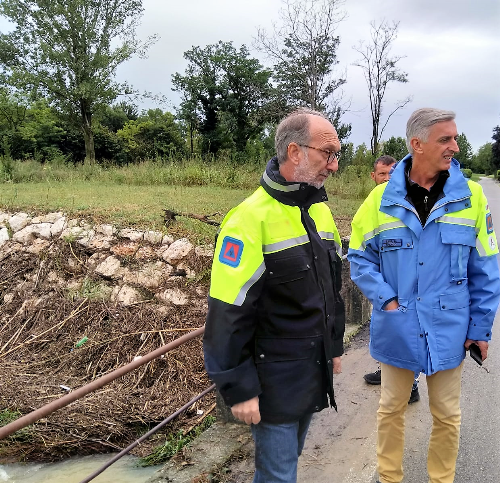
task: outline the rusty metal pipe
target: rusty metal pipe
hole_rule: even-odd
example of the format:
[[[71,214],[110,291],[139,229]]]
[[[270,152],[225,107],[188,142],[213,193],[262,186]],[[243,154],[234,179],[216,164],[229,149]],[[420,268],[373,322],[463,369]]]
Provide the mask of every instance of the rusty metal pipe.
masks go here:
[[[109,460],[97,470],[80,482],[81,483],[88,483],[102,473],[109,467],[138,445],[160,429],[191,406],[205,395],[216,388],[214,384],[208,388],[194,398],[174,413],[164,420],[126,448]]]
[[[171,342],[128,364],[105,375],[34,411],[0,428],[0,440],[5,438],[17,431],[56,411],[68,405],[78,399],[100,388],[118,378],[162,355],[190,340],[204,333],[205,327],[203,326]]]

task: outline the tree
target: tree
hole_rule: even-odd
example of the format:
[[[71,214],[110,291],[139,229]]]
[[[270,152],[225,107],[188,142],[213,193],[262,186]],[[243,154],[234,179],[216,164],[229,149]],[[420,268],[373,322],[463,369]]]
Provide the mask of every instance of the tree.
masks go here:
[[[129,161],[134,161],[146,159],[164,158],[173,154],[183,155],[185,150],[185,141],[181,135],[181,131],[174,118],[173,114],[167,112],[163,113],[161,109],[150,109],[136,120],[128,121],[123,128],[116,133],[124,148]]]
[[[0,5],[0,14],[16,25],[12,33],[0,34],[0,65],[4,67],[6,81],[11,85],[31,92],[36,96],[43,95],[73,122],[78,123],[84,135],[86,159],[89,163],[95,163],[95,156],[92,126],[92,117],[99,107],[110,103],[120,94],[130,89],[124,84],[118,84],[113,79],[118,66],[136,54],[143,55],[147,47],[155,39],[151,36],[144,44],[136,39],[135,32],[143,11],[141,0],[1,0]]]
[[[389,57],[393,42],[397,39],[397,31],[399,23],[390,24],[383,20],[378,26],[375,22],[371,22],[371,43],[360,42],[359,46],[354,48],[362,57],[354,65],[362,68],[367,83],[372,121],[371,151],[374,156],[378,155],[380,139],[389,120],[396,111],[402,108],[411,101],[411,97],[398,101],[396,107],[390,112],[381,128],[384,97],[389,83],[394,82],[408,83],[407,73],[403,72],[397,67],[397,63],[404,57],[400,56]]]
[[[482,173],[489,174],[493,168],[492,161],[492,143],[486,143],[478,149],[478,152],[472,157],[471,166],[472,171],[476,173]]]
[[[402,137],[395,137],[393,136],[387,141],[383,143],[382,148],[382,154],[387,155],[394,157],[398,161],[402,159],[407,153],[408,155],[408,150],[406,144],[406,140]]]
[[[463,133],[457,136],[457,144],[459,148],[459,152],[454,155],[454,158],[460,162],[462,168],[471,169],[472,163],[473,150],[471,145],[468,141],[465,134]]]
[[[492,166],[495,170],[499,170],[500,168],[500,126],[496,126],[493,130],[493,134],[492,138],[494,142],[492,145]]]
[[[107,106],[98,114],[98,119],[101,124],[106,127],[112,132],[116,132],[124,127],[125,124],[130,120],[135,120],[139,117],[137,109],[137,106],[123,101],[113,106]]]
[[[57,124],[59,120],[56,112],[43,99],[30,103],[27,97],[18,92],[13,93],[6,89],[0,89],[0,153],[6,154],[6,149],[14,159],[21,159],[30,157],[43,161],[49,159],[55,154],[59,153],[58,145],[65,134],[65,130]]]
[[[280,11],[281,25],[275,26],[272,35],[260,28],[253,47],[265,53],[273,63],[273,78],[282,97],[281,101],[276,104],[281,107],[281,112],[276,113],[278,118],[295,107],[302,106],[325,112],[336,127],[341,140],[349,135],[352,126],[339,122],[345,110],[342,104],[341,87],[346,82],[345,75],[337,76],[334,71],[339,62],[336,55],[341,40],[336,33],[337,26],[346,16],[339,10],[342,0],[284,0],[284,8]]]
[[[177,115],[189,125],[191,134],[196,128],[202,136],[202,152],[217,153],[222,147],[234,147],[241,152],[248,141],[260,133],[264,126],[266,119],[264,107],[270,101],[272,88],[269,81],[271,74],[269,70],[264,69],[257,59],[249,58],[249,53],[245,44],[238,50],[229,42],[220,41],[216,44],[208,45],[203,49],[196,47],[184,53],[184,57],[189,63],[184,75],[177,73],[172,76],[173,90],[182,93],[182,100]]]

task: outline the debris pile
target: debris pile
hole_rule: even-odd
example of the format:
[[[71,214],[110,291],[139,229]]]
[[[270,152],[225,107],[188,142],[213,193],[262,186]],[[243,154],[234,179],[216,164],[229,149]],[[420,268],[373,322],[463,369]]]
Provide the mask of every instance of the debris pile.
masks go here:
[[[213,251],[212,247],[194,247],[186,240],[174,240],[160,233],[123,230],[119,232],[109,225],[93,226],[79,220],[68,220],[60,213],[31,218],[27,214],[0,214],[0,409],[26,414],[108,373],[204,324],[208,286],[208,275]],[[34,424],[30,429],[0,442],[0,461],[17,460],[53,460],[76,454],[81,455],[122,449],[210,385],[203,366],[202,341],[198,338],[189,342]],[[185,414],[165,428],[166,433],[192,427],[209,413],[214,403],[213,394],[202,399]],[[165,439],[157,436],[137,447],[135,453],[144,456]]]

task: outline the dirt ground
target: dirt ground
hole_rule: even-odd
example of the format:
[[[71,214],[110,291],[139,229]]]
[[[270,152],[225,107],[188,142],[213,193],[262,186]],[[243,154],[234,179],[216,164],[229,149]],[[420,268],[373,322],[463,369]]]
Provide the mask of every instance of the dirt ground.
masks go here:
[[[0,412],[7,410],[26,414],[85,384],[130,362],[137,356],[144,355],[204,324],[205,310],[197,305],[175,306],[167,311],[154,301],[126,307],[53,286],[48,275],[55,271],[69,281],[85,268],[83,263],[67,264],[73,257],[83,262],[91,255],[81,246],[61,242],[53,244],[48,252],[36,255],[22,251],[3,250],[0,254]],[[39,421],[27,430],[21,431],[0,442],[0,463],[23,460],[51,461],[77,454],[81,455],[122,449],[179,408],[210,385],[203,366],[202,341],[198,338],[187,343],[97,391]],[[185,414],[164,428],[163,434],[193,427],[214,408],[215,396],[210,394],[197,403]],[[135,454],[142,456],[150,453],[152,447],[164,442],[162,435],[157,435],[136,448]],[[80,348],[76,345],[84,336],[89,338]],[[185,290],[195,290],[195,286],[187,283]],[[200,417],[196,411],[200,409],[205,413]]]

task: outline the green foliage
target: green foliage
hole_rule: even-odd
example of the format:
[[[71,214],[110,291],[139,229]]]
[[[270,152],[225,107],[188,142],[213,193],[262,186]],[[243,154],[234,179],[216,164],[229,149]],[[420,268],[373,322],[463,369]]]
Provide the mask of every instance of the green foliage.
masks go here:
[[[0,35],[0,64],[4,70],[4,77],[8,84],[30,93],[35,97],[43,95],[72,121],[77,122],[84,132],[86,155],[90,162],[94,162],[92,118],[99,106],[109,104],[121,93],[129,91],[128,86],[115,83],[114,78],[117,67],[136,54],[141,54],[152,40],[142,43],[136,38],[135,31],[143,11],[141,0],[73,0],[69,2],[37,0],[3,0],[0,4],[0,14],[15,25],[13,31]]]
[[[471,168],[474,173],[483,173],[488,174],[492,171],[493,167],[492,160],[492,143],[486,143],[478,149],[477,153],[472,156],[471,163]]]
[[[0,411],[0,427],[6,426],[8,424],[18,419],[23,414],[19,411],[15,410],[4,409]],[[17,431],[9,437],[9,440],[24,441],[29,441],[31,437],[32,433],[32,425]]]
[[[189,63],[184,75],[177,73],[172,76],[175,91],[181,92],[182,100],[177,115],[186,122],[191,132],[198,131],[202,137],[201,148],[203,153],[217,153],[224,148],[235,148],[239,153],[243,151],[248,141],[259,135],[262,131],[266,120],[264,108],[270,97],[271,87],[269,81],[271,73],[262,66],[257,59],[249,58],[249,51],[244,45],[238,50],[229,42],[220,41],[216,44],[209,45],[202,49],[196,46],[184,53],[184,57]]]
[[[164,231],[164,209],[168,207],[179,213],[197,213],[221,221],[228,211],[246,198],[257,188],[266,162],[238,164],[227,158],[215,158],[208,160],[193,158],[143,162],[120,167],[116,166],[70,164],[62,162],[41,164],[32,160],[13,162],[13,182],[0,183],[0,208],[5,211],[20,211],[37,212],[64,211],[69,217],[91,219],[93,223],[108,223],[118,226],[133,226],[139,229]],[[327,203],[336,217],[351,218],[374,185],[370,177],[371,166],[354,166],[347,172],[336,173],[327,179],[325,186],[329,199]],[[179,216],[167,231],[176,238],[187,237],[197,244],[213,243],[217,228],[187,217]],[[75,241],[68,237],[67,242]]]
[[[500,170],[497,170],[496,177],[497,175],[497,180],[500,181]]]
[[[8,137],[4,136],[2,139],[2,144],[1,142],[4,155],[0,155],[0,181],[12,181],[14,174],[14,164],[10,152],[10,147]]]
[[[370,174],[372,167],[360,164],[351,164],[345,168],[340,176],[335,176],[330,179],[327,189],[328,194],[332,193],[334,196],[344,198],[350,198],[361,201],[365,199],[366,197],[374,187],[373,181],[370,176]],[[334,219],[335,217],[335,210],[334,212]]]
[[[0,136],[7,139],[11,156],[15,159],[25,159],[31,157],[43,162],[60,152],[59,147],[65,135],[65,130],[59,126],[60,120],[54,109],[48,106],[46,101],[40,100],[30,103],[18,95],[5,95],[0,97]],[[7,154],[4,147],[3,152]]]
[[[500,126],[496,126],[493,130],[493,134],[492,138],[494,142],[493,141],[492,148],[492,168],[498,170],[496,169],[500,169]]]
[[[368,173],[372,171],[374,162],[376,158],[367,147],[363,142],[362,144],[357,147],[353,156],[352,165],[364,167],[369,169]]]
[[[462,174],[463,172],[464,177],[470,179],[472,176],[472,171],[471,169],[463,168],[461,170]]]
[[[150,109],[146,114],[141,116],[136,120],[127,121],[123,128],[116,133],[118,139],[122,144],[128,160],[133,161],[170,157],[177,155],[181,156],[185,154],[185,143],[182,137],[180,129],[176,123],[172,114],[168,112],[164,113],[159,109]]]
[[[79,288],[72,288],[68,289],[68,295],[71,300],[83,298],[93,300],[105,300],[109,295],[112,289],[100,282],[91,279],[86,276]],[[65,237],[65,242],[71,243],[69,237]]]
[[[249,162],[241,166],[235,164],[230,158],[216,158],[208,162],[200,158],[185,159],[181,158],[150,160],[121,167],[112,165],[73,165],[62,162],[50,162],[42,165],[34,160],[20,161],[12,161],[12,183],[47,183],[60,182],[71,183],[89,181],[97,183],[108,183],[120,186],[213,186],[233,189],[251,189],[257,186],[265,164]]]
[[[382,155],[389,155],[393,157],[398,161],[408,154],[408,150],[406,144],[406,140],[402,137],[396,137],[392,136],[388,141],[382,143]]]
[[[138,119],[139,115],[137,110],[137,106],[123,102],[110,106],[106,106],[98,115],[97,118],[100,124],[115,133],[119,130],[123,128],[128,121],[134,121]]]
[[[472,147],[468,141],[465,134],[462,133],[457,136],[457,143],[459,148],[459,152],[454,155],[454,158],[458,160],[462,168],[471,169],[472,165],[473,152]]]
[[[185,434],[181,431],[167,436],[165,443],[157,448],[149,455],[140,459],[139,466],[151,466],[163,463],[168,460],[197,437],[204,431],[210,427],[215,421],[215,417],[208,415],[202,422],[202,423],[194,428],[189,433]]]
[[[303,106],[326,112],[335,126],[341,142],[349,136],[352,126],[341,123],[341,118],[345,111],[342,107],[341,87],[346,83],[345,74],[336,75],[335,70],[339,62],[337,55],[340,39],[337,33],[338,23],[344,18],[344,14],[340,9],[341,2],[337,0],[284,0],[284,7],[280,13],[280,22],[275,25],[273,33],[269,34],[260,28],[254,47],[266,54],[273,62],[273,77],[277,86],[275,99],[272,108],[276,121],[294,107]]]

